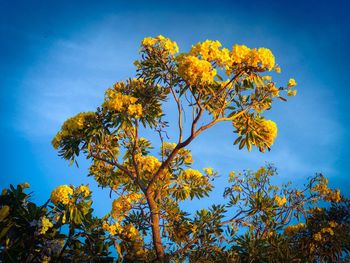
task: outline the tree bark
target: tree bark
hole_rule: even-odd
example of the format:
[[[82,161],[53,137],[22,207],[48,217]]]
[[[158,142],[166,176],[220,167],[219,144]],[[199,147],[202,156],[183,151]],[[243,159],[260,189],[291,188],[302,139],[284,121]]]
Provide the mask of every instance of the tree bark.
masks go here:
[[[154,193],[152,193],[151,189],[148,189],[147,193],[146,194],[147,200],[150,210],[151,216],[152,236],[153,240],[153,244],[155,248],[158,262],[163,263],[164,261],[164,247],[163,249],[160,231],[160,224],[159,226],[160,220],[158,206],[154,199]]]

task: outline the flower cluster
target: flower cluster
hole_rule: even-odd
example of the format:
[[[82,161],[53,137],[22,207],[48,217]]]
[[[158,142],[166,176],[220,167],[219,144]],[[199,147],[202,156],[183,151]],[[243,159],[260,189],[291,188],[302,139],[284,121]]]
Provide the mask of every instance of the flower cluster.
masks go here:
[[[108,224],[105,220],[102,225],[102,229],[109,232],[111,235],[115,235],[120,232],[121,226],[119,222],[117,222],[113,223],[115,224]]]
[[[292,78],[291,78],[288,83],[287,88],[288,86],[287,91],[287,95],[290,96],[296,96],[297,91],[293,89],[292,88],[297,85],[296,81]]]
[[[103,104],[103,107],[107,109],[118,113],[127,114],[132,117],[139,118],[143,115],[142,105],[138,103],[137,104],[138,99],[130,95],[125,95],[117,90],[123,86],[125,85],[123,83],[119,83],[115,85],[113,89],[108,89],[106,92],[105,96],[105,100]]]
[[[326,237],[332,236],[334,235],[334,231],[333,229],[339,225],[334,221],[330,221],[328,224],[328,227],[325,227],[321,229],[321,230],[314,234],[313,235],[313,239],[320,242],[324,241],[328,238]]]
[[[290,225],[285,228],[284,231],[284,235],[288,236],[292,236],[306,228],[305,224],[301,223],[299,223],[295,225]]]
[[[273,54],[269,49],[265,48],[251,49],[244,45],[234,45],[232,49],[231,56],[232,59],[234,64],[242,64],[247,67],[251,67],[256,68],[263,70],[272,70],[275,66],[275,58]]]
[[[332,202],[339,202],[341,199],[340,189],[333,190],[329,188],[328,187],[328,179],[323,176],[321,176],[318,182],[315,186],[310,189],[310,191],[316,193],[322,198],[327,201]]]
[[[69,203],[70,199],[70,198],[73,194],[73,190],[70,186],[66,185],[63,185],[59,186],[52,191],[50,199],[51,199],[52,203],[56,204],[60,203],[65,205]]]
[[[276,195],[274,197],[274,202],[275,202],[277,206],[283,206],[287,201],[286,197],[282,197],[282,199],[280,196]]]
[[[191,151],[183,148],[181,148],[178,152],[176,157],[173,159],[180,159],[187,165],[192,164],[193,162],[192,154],[189,152]],[[175,148],[177,144],[176,143],[164,142],[163,144],[163,148],[162,150],[166,156],[169,156],[171,153]]]
[[[40,220],[38,224],[39,227],[38,234],[45,234],[52,226],[53,228],[53,225],[50,220],[51,219],[49,219],[45,216],[43,216]]]
[[[155,173],[158,169],[160,167],[161,163],[156,157],[150,155],[146,156],[139,155],[135,156],[136,161],[138,164],[142,172],[143,171],[144,173],[148,173],[152,174]]]
[[[259,135],[262,136],[265,141],[268,145],[270,147],[273,143],[275,139],[277,136],[277,131],[278,131],[276,123],[271,120],[262,120],[260,128]]]
[[[119,198],[114,200],[112,204],[112,208],[111,215],[113,219],[116,219],[119,223],[123,219],[132,207],[132,203],[134,203],[139,202],[143,195],[139,193],[128,193],[130,194],[120,196]]]
[[[183,172],[182,177],[185,180],[192,181],[196,181],[201,180],[203,176],[201,172],[197,170],[189,169],[188,169]]]
[[[293,87],[297,85],[295,79],[291,78],[290,80],[289,78],[288,87]]]
[[[121,234],[124,238],[125,239],[134,240],[140,237],[139,231],[135,228],[133,224],[129,224],[124,227],[123,228]]]
[[[274,141],[277,136],[278,129],[276,123],[271,120],[267,120],[260,117],[252,117],[248,115],[243,115],[233,120],[233,125],[236,129],[239,135],[245,135],[250,134],[254,135],[253,139],[252,136],[247,137],[251,144],[256,145],[260,151],[264,151],[265,148],[270,148]]]
[[[200,59],[195,56],[187,55],[189,56],[185,56],[179,57],[179,62],[178,71],[179,75],[191,85],[198,86],[203,85],[210,84],[214,83],[214,78],[217,74],[216,69],[213,68],[210,62]]]
[[[115,224],[108,224],[105,220],[102,225],[102,229],[109,232],[112,235],[118,235],[124,240],[134,242],[142,242],[142,238],[139,232],[132,223],[123,226],[118,222],[113,223]],[[140,251],[140,248],[136,249]]]
[[[81,194],[85,197],[86,197],[90,195],[90,191],[88,187],[89,186],[82,185],[78,187],[77,187],[75,191],[77,195]]]
[[[219,41],[205,40],[207,41],[197,43],[196,45],[192,46],[191,50],[190,50],[189,54],[193,56],[199,56],[204,60],[211,62],[215,62],[220,67],[224,67],[230,64],[231,60],[230,53],[230,51],[226,48],[219,49],[222,45]]]
[[[82,132],[86,125],[87,124],[92,120],[96,118],[96,116],[94,112],[82,112],[73,117],[70,118],[65,121],[61,128],[61,131],[58,132],[52,141],[52,144],[56,150],[59,146],[62,140],[72,136],[77,136]]]
[[[169,38],[165,38],[164,36],[160,35],[154,38],[150,37],[143,38],[141,45],[147,50],[150,50],[159,49],[164,52],[170,55],[173,55],[180,51],[179,50],[177,43],[175,41],[171,41]]]
[[[203,171],[208,175],[213,175],[214,173],[213,168],[209,167],[205,167],[207,168],[203,168]]]

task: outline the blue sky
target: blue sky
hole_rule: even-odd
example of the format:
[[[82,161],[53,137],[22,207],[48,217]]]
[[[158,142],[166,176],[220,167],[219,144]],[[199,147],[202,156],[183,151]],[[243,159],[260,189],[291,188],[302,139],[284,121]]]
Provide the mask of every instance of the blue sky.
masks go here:
[[[255,169],[267,162],[272,162],[279,168],[279,181],[291,180],[299,184],[317,172],[321,172],[330,178],[331,185],[350,195],[348,178],[350,145],[349,116],[350,109],[348,99],[350,95],[348,66],[350,41],[350,23],[347,12],[350,6],[344,1],[302,1],[236,1],[182,1],[73,1],[8,1],[0,0],[0,73],[1,146],[0,156],[2,171],[0,183],[1,187],[26,181],[31,183],[35,198],[39,202],[44,202],[53,188],[60,184],[71,184],[90,183],[95,192],[94,206],[100,216],[110,209],[109,192],[99,191],[91,179],[86,177],[88,164],[82,161],[80,168],[68,167],[68,163],[58,157],[50,142],[64,120],[81,111],[93,110],[102,102],[104,90],[116,81],[135,76],[133,61],[138,58],[139,43],[146,36],[164,35],[178,42],[181,51],[187,51],[193,44],[207,39],[220,40],[224,46],[230,47],[234,44],[245,44],[251,47],[268,47],[275,53],[277,63],[282,67],[282,74],[276,78],[283,85],[291,76],[297,80],[298,96],[285,103],[277,102],[267,116],[278,123],[280,133],[270,153],[238,151],[232,144],[234,137],[230,124],[221,124],[198,138],[191,146],[195,160],[195,168],[211,166],[223,175],[216,181],[216,189],[207,204],[218,200],[226,181],[226,175],[230,170]]]

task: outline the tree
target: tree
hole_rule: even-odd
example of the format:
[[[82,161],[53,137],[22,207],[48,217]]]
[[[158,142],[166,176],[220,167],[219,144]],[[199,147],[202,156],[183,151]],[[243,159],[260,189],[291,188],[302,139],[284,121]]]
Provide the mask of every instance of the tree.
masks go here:
[[[50,254],[50,258],[76,260],[99,260],[108,254],[108,246],[113,243],[119,255],[117,261],[130,262],[184,262],[276,262],[280,259],[301,262],[311,250],[315,251],[313,259],[340,258],[348,252],[348,238],[343,236],[336,240],[343,244],[340,250],[321,247],[323,240],[330,240],[336,228],[349,230],[349,223],[328,221],[319,224],[308,210],[321,201],[336,203],[343,200],[339,191],[328,188],[326,178],[320,175],[310,178],[303,189],[292,188],[290,184],[279,186],[271,184],[270,179],[277,171],[270,164],[254,172],[230,173],[228,185],[224,193],[227,203],[215,205],[208,209],[200,209],[193,217],[181,210],[179,204],[186,200],[208,196],[213,187],[212,181],[219,174],[210,167],[203,168],[203,172],[192,168],[193,158],[187,146],[203,132],[220,122],[230,122],[236,135],[234,142],[240,149],[256,147],[262,152],[269,150],[277,135],[277,124],[264,118],[263,113],[271,108],[276,99],[286,101],[281,95],[293,96],[297,94],[293,88],[297,83],[291,78],[285,87],[278,87],[270,75],[273,71],[280,74],[280,70],[271,51],[265,48],[251,49],[243,45],[234,45],[232,49],[222,48],[220,42],[208,40],[193,46],[188,53],[178,53],[178,47],[176,43],[162,36],[145,38],[141,45],[141,58],[135,62],[137,69],[136,78],[116,83],[106,91],[104,101],[94,112],[83,112],[65,121],[52,143],[62,157],[77,165],[77,157],[82,154],[91,161],[89,172],[101,187],[110,189],[113,199],[111,212],[102,219],[93,219],[89,191],[87,187],[60,186],[52,192],[50,199],[50,210],[34,217],[49,226],[42,234],[42,224],[36,227],[40,238],[47,238],[46,233],[60,233],[60,226],[69,225],[69,233],[62,238],[66,241],[57,253]],[[4,254],[14,249],[24,248],[11,239],[4,239],[5,235],[17,229],[13,225],[13,213],[18,207],[14,201],[1,202],[1,222],[7,229],[1,239]],[[164,108],[169,101],[175,105],[177,137],[169,142],[170,119]],[[153,131],[158,141],[144,138]],[[54,218],[50,213],[63,219],[51,226]],[[97,243],[101,249],[89,255],[89,249],[93,251]],[[291,252],[302,247],[300,254]],[[289,225],[293,221],[301,222],[296,225]],[[87,238],[83,243],[78,236]],[[159,146],[159,151],[154,150],[153,146]],[[315,245],[310,239],[320,242]],[[87,250],[81,250],[82,243]],[[184,122],[185,118],[191,122]]]
[[[94,112],[83,112],[67,120],[53,140],[54,147],[58,149],[61,156],[73,163],[81,152],[85,154],[87,159],[93,159],[89,175],[94,177],[101,187],[108,187],[119,197],[114,200],[111,215],[119,232],[130,231],[136,236],[140,236],[134,225],[144,232],[150,227],[158,261],[163,261],[165,256],[161,232],[171,239],[176,229],[177,221],[183,220],[185,215],[178,207],[178,203],[189,198],[201,198],[207,195],[212,188],[211,180],[216,174],[209,168],[204,171],[204,176],[200,171],[190,169],[192,158],[189,150],[185,149],[199,134],[220,122],[227,121],[231,122],[238,136],[234,142],[241,150],[244,146],[250,151],[253,145],[261,151],[269,150],[277,134],[277,126],[273,121],[265,119],[261,114],[266,110],[270,109],[275,98],[286,100],[279,95],[286,91],[288,95],[295,95],[293,88],[296,84],[292,78],[286,87],[277,88],[270,75],[264,74],[273,71],[280,72],[280,68],[275,64],[275,59],[271,51],[265,48],[251,49],[243,45],[234,45],[231,51],[221,47],[220,42],[208,40],[194,45],[188,53],[178,53],[178,47],[176,43],[162,36],[154,38],[149,37],[144,39],[141,46],[141,59],[135,62],[137,69],[136,78],[117,83],[106,91],[104,103]],[[178,116],[178,136],[177,143],[165,143],[163,134],[168,125],[162,106],[167,99],[171,99],[176,103]],[[158,133],[161,142],[159,158],[150,155],[151,141],[139,136],[143,128],[152,129]],[[192,115],[189,134],[185,134],[185,129],[183,121],[185,106],[191,111]],[[138,226],[138,221],[147,222],[147,212],[152,220],[145,225]],[[128,225],[121,226],[122,221],[127,219]],[[200,121],[208,122],[199,126]],[[137,238],[137,243],[143,243]],[[165,223],[160,224],[161,218]]]

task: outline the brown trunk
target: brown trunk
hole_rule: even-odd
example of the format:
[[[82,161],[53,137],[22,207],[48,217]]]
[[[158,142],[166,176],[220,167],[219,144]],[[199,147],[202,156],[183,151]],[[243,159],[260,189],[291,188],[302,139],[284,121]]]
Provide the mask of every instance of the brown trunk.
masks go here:
[[[153,242],[156,252],[157,256],[157,261],[163,263],[164,261],[164,251],[161,238],[159,222],[160,222],[159,215],[158,207],[156,202],[155,202],[153,193],[151,191],[147,191],[146,198],[147,196],[147,201],[150,209],[151,217],[152,232]]]

